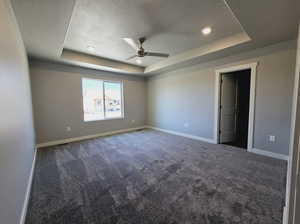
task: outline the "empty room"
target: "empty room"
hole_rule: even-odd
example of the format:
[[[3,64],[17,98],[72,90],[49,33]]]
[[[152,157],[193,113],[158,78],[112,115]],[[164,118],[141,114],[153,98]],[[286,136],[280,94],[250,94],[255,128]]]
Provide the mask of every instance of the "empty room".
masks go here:
[[[4,0],[0,1],[0,223],[7,224],[300,224],[300,154],[299,150],[300,130],[300,0],[256,0],[250,1],[230,0]]]

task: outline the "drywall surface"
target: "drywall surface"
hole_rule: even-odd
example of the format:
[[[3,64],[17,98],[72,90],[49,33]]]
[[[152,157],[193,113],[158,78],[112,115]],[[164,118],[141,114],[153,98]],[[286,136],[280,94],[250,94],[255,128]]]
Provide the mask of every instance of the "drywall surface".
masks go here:
[[[36,134],[38,143],[46,143],[46,142],[97,134],[123,129],[138,127],[145,125],[146,103],[146,83],[144,77],[121,75],[65,65],[36,61],[30,62],[30,68],[32,84],[33,103],[34,109]],[[81,81],[83,77],[90,78],[95,78],[107,80],[117,80],[123,82],[124,105],[124,119],[120,119],[96,121],[84,122],[83,118],[82,85]],[[71,127],[71,131],[67,131],[67,127]]]
[[[293,86],[296,50],[295,41],[290,41],[237,55],[228,57],[207,63],[189,67],[167,73],[162,74],[149,78],[147,83],[148,101],[148,119],[147,124],[156,127],[198,136],[204,138],[213,139],[215,94],[215,70],[235,65],[258,62],[257,72],[256,87],[255,119],[254,128],[254,148],[287,155],[288,153],[291,111]],[[268,135],[276,135],[276,142],[268,142]]]
[[[1,107],[0,126],[0,220],[1,223],[16,224],[20,222],[28,182],[34,155],[34,134],[32,114],[32,108],[30,86],[27,57],[21,36],[9,1],[5,0],[1,0],[0,3],[0,88],[0,103]]]
[[[300,170],[299,157],[300,159],[299,150],[300,124],[300,90],[299,86],[300,66],[300,22],[299,24],[298,31],[297,54],[296,60],[295,78],[293,102],[292,119],[291,133],[290,154],[290,160],[288,168],[287,176],[286,207],[286,223],[291,223],[295,224],[300,222],[300,216],[299,212],[300,206],[300,193],[299,195],[300,179],[298,174],[297,176],[297,170]]]
[[[300,221],[300,216],[299,212],[300,206],[300,177],[298,174],[296,186],[297,188],[297,195],[295,211],[295,223],[299,223]],[[300,24],[299,26],[298,42],[297,57],[297,68],[296,72],[299,76],[300,74]],[[296,137],[298,141],[297,147],[297,151],[293,152],[296,154],[294,154],[298,161],[298,170],[300,170],[300,165],[299,142],[299,138],[300,136],[299,131],[299,127],[298,127],[296,135]],[[298,125],[300,125],[300,98],[298,95],[298,106],[297,121]],[[299,90],[300,92],[300,89]]]

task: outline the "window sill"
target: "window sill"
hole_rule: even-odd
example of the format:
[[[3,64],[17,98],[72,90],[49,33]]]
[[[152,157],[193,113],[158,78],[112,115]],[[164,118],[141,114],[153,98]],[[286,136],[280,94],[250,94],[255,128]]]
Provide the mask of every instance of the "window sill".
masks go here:
[[[84,120],[84,122],[88,122],[103,121],[116,120],[120,120],[125,118],[123,117],[118,117],[114,118],[110,118],[100,119],[88,120]]]

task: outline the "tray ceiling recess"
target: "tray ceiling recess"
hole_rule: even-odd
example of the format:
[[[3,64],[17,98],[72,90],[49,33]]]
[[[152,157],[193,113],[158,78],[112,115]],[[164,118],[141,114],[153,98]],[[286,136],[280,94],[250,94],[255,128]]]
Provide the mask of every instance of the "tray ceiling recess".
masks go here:
[[[190,63],[201,62],[229,54],[235,50],[240,50],[254,48],[268,44],[275,41],[294,37],[293,28],[296,23],[297,13],[286,12],[282,7],[294,9],[292,0],[281,1],[277,0],[272,0],[272,11],[268,10],[268,18],[261,7],[268,7],[255,1],[247,1],[247,8],[243,7],[239,0],[130,0],[126,1],[116,0],[27,0],[12,0],[13,5],[25,44],[30,57],[114,72],[141,75],[151,75],[163,71],[175,69],[179,65],[185,66]],[[268,39],[265,35],[259,35],[257,31],[261,29],[260,25],[252,22],[249,17],[249,9],[254,10],[257,18],[262,24],[267,25],[272,22],[277,25],[276,33],[272,33],[272,38]],[[164,57],[148,56],[140,53],[140,57],[129,57],[139,53],[125,40],[133,40],[139,46],[138,38],[145,37],[142,47],[149,52],[163,53]],[[286,24],[278,23],[285,18]],[[284,30],[286,35],[282,35]],[[274,12],[274,16],[270,15]]]

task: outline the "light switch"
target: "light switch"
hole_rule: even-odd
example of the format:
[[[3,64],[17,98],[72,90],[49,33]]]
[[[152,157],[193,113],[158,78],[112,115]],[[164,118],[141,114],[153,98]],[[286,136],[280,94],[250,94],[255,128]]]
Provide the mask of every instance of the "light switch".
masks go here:
[[[185,126],[186,128],[189,127],[189,123],[185,122],[184,124],[184,128]]]

